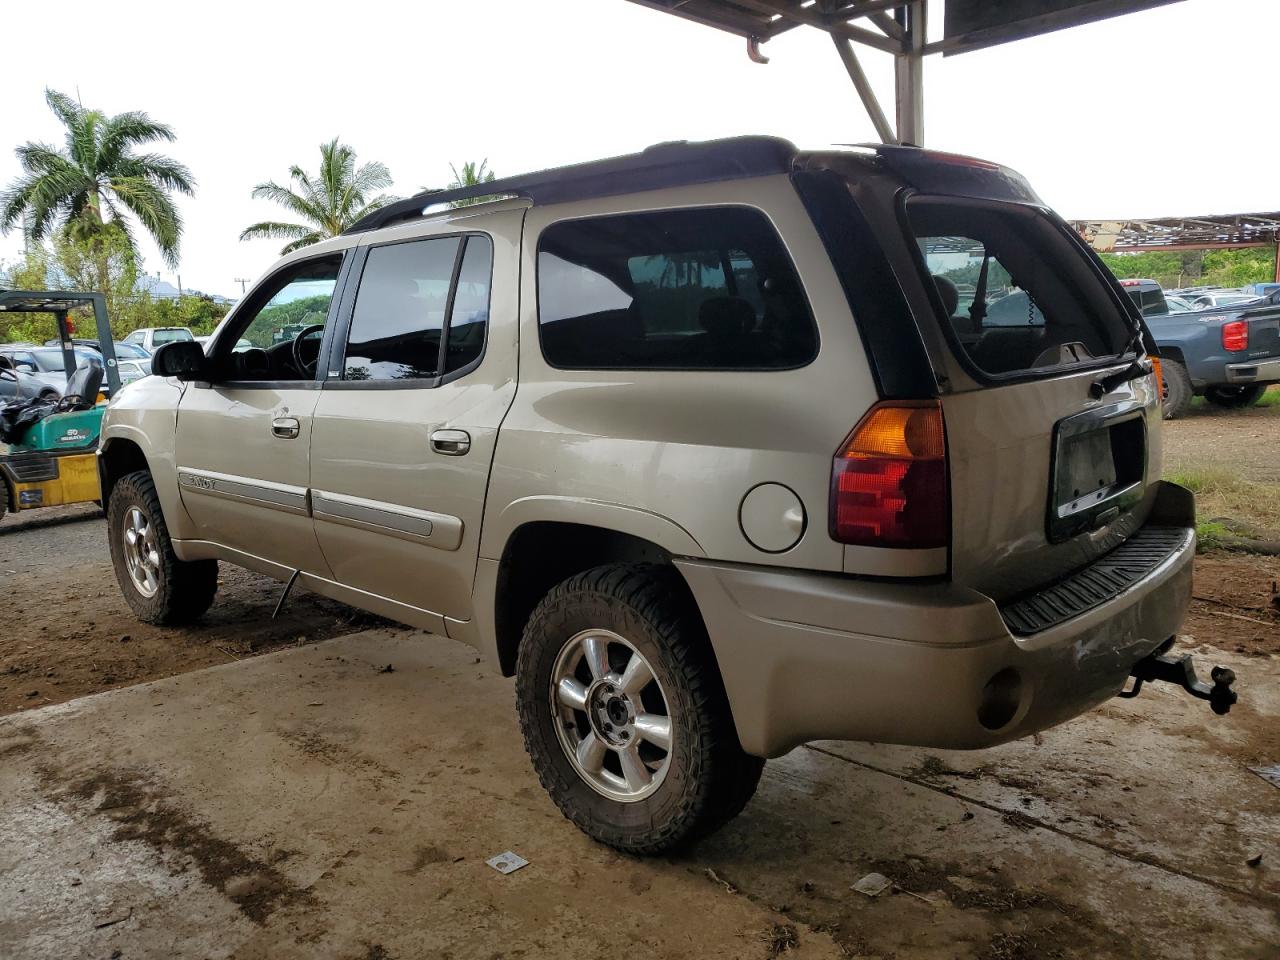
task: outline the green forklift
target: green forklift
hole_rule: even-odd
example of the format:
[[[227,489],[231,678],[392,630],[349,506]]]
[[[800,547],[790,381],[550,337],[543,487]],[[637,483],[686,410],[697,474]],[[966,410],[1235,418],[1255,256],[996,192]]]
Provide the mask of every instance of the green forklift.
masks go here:
[[[26,374],[9,356],[0,355],[0,389],[8,380],[14,391],[0,390],[0,519],[7,512],[101,500],[96,454],[106,401],[101,392],[104,379],[112,397],[122,387],[104,297],[101,293],[68,291],[25,291],[0,289],[0,313],[52,313],[56,320],[67,383],[60,399],[21,396]],[[102,360],[91,359],[77,365],[69,313],[85,305],[92,308]]]

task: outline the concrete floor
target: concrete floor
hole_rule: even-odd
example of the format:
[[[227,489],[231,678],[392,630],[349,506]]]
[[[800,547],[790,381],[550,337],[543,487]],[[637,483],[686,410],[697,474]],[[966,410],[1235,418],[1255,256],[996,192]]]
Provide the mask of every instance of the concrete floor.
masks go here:
[[[1276,958],[1280,949],[1280,791],[1245,768],[1260,761],[1280,762],[1280,663],[1214,654],[1240,674],[1243,705],[1223,720],[1182,695],[1155,690],[1033,739],[979,754],[945,754],[869,745],[819,744],[769,764],[759,793],[740,819],[679,858],[639,861],[596,846],[560,817],[530,771],[515,722],[510,681],[495,677],[461,644],[401,630],[377,630],[0,718],[0,958],[287,958],[769,957],[797,940],[788,957],[992,958]],[[898,891],[870,901],[848,887],[871,869],[895,879]],[[484,860],[510,848],[531,862],[518,873],[501,877]]]

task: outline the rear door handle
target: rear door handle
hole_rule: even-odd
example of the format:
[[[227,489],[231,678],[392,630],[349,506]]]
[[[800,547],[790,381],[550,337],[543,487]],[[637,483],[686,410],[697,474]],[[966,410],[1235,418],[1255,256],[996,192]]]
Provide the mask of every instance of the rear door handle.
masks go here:
[[[272,423],[272,430],[273,436],[283,439],[294,439],[299,436],[300,428],[300,424],[298,419],[290,417],[274,419]]]
[[[433,451],[440,454],[450,456],[462,456],[469,452],[471,441],[470,435],[466,431],[453,429],[440,429],[432,432],[430,436],[430,444]]]

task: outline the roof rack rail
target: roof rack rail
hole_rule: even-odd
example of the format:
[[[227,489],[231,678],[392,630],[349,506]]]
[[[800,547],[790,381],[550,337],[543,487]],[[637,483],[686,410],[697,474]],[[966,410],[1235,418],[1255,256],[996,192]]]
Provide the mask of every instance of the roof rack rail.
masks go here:
[[[426,191],[383,207],[353,224],[343,234],[359,233],[422,217],[427,207],[459,200],[487,197],[523,197],[540,204],[592,198],[699,183],[703,183],[790,172],[798,149],[786,139],[761,136],[745,136],[704,142],[675,141],[653,145],[638,153],[509,177],[455,189]]]

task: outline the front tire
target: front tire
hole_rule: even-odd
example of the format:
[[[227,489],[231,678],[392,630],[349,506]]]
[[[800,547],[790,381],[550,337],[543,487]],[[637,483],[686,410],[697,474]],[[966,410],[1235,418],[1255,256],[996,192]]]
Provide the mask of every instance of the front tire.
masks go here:
[[[516,667],[517,708],[526,746],[541,782],[563,814],[591,837],[616,849],[635,854],[658,854],[711,833],[739,813],[756,789],[765,761],[745,753],[739,744],[727,698],[699,615],[678,571],[661,565],[612,564],[575,575],[554,588],[536,608],[525,629]]]
[[[217,564],[216,560],[181,561],[174,552],[151,475],[146,471],[137,471],[122,477],[111,490],[107,517],[110,550],[114,569],[125,599],[137,617],[144,622],[162,625],[184,624],[200,618],[212,604],[217,587]]]
[[[1219,385],[1206,388],[1204,395],[1206,400],[1216,406],[1231,409],[1245,408],[1256,404],[1266,391],[1268,384],[1258,384],[1234,386],[1230,385]]]

